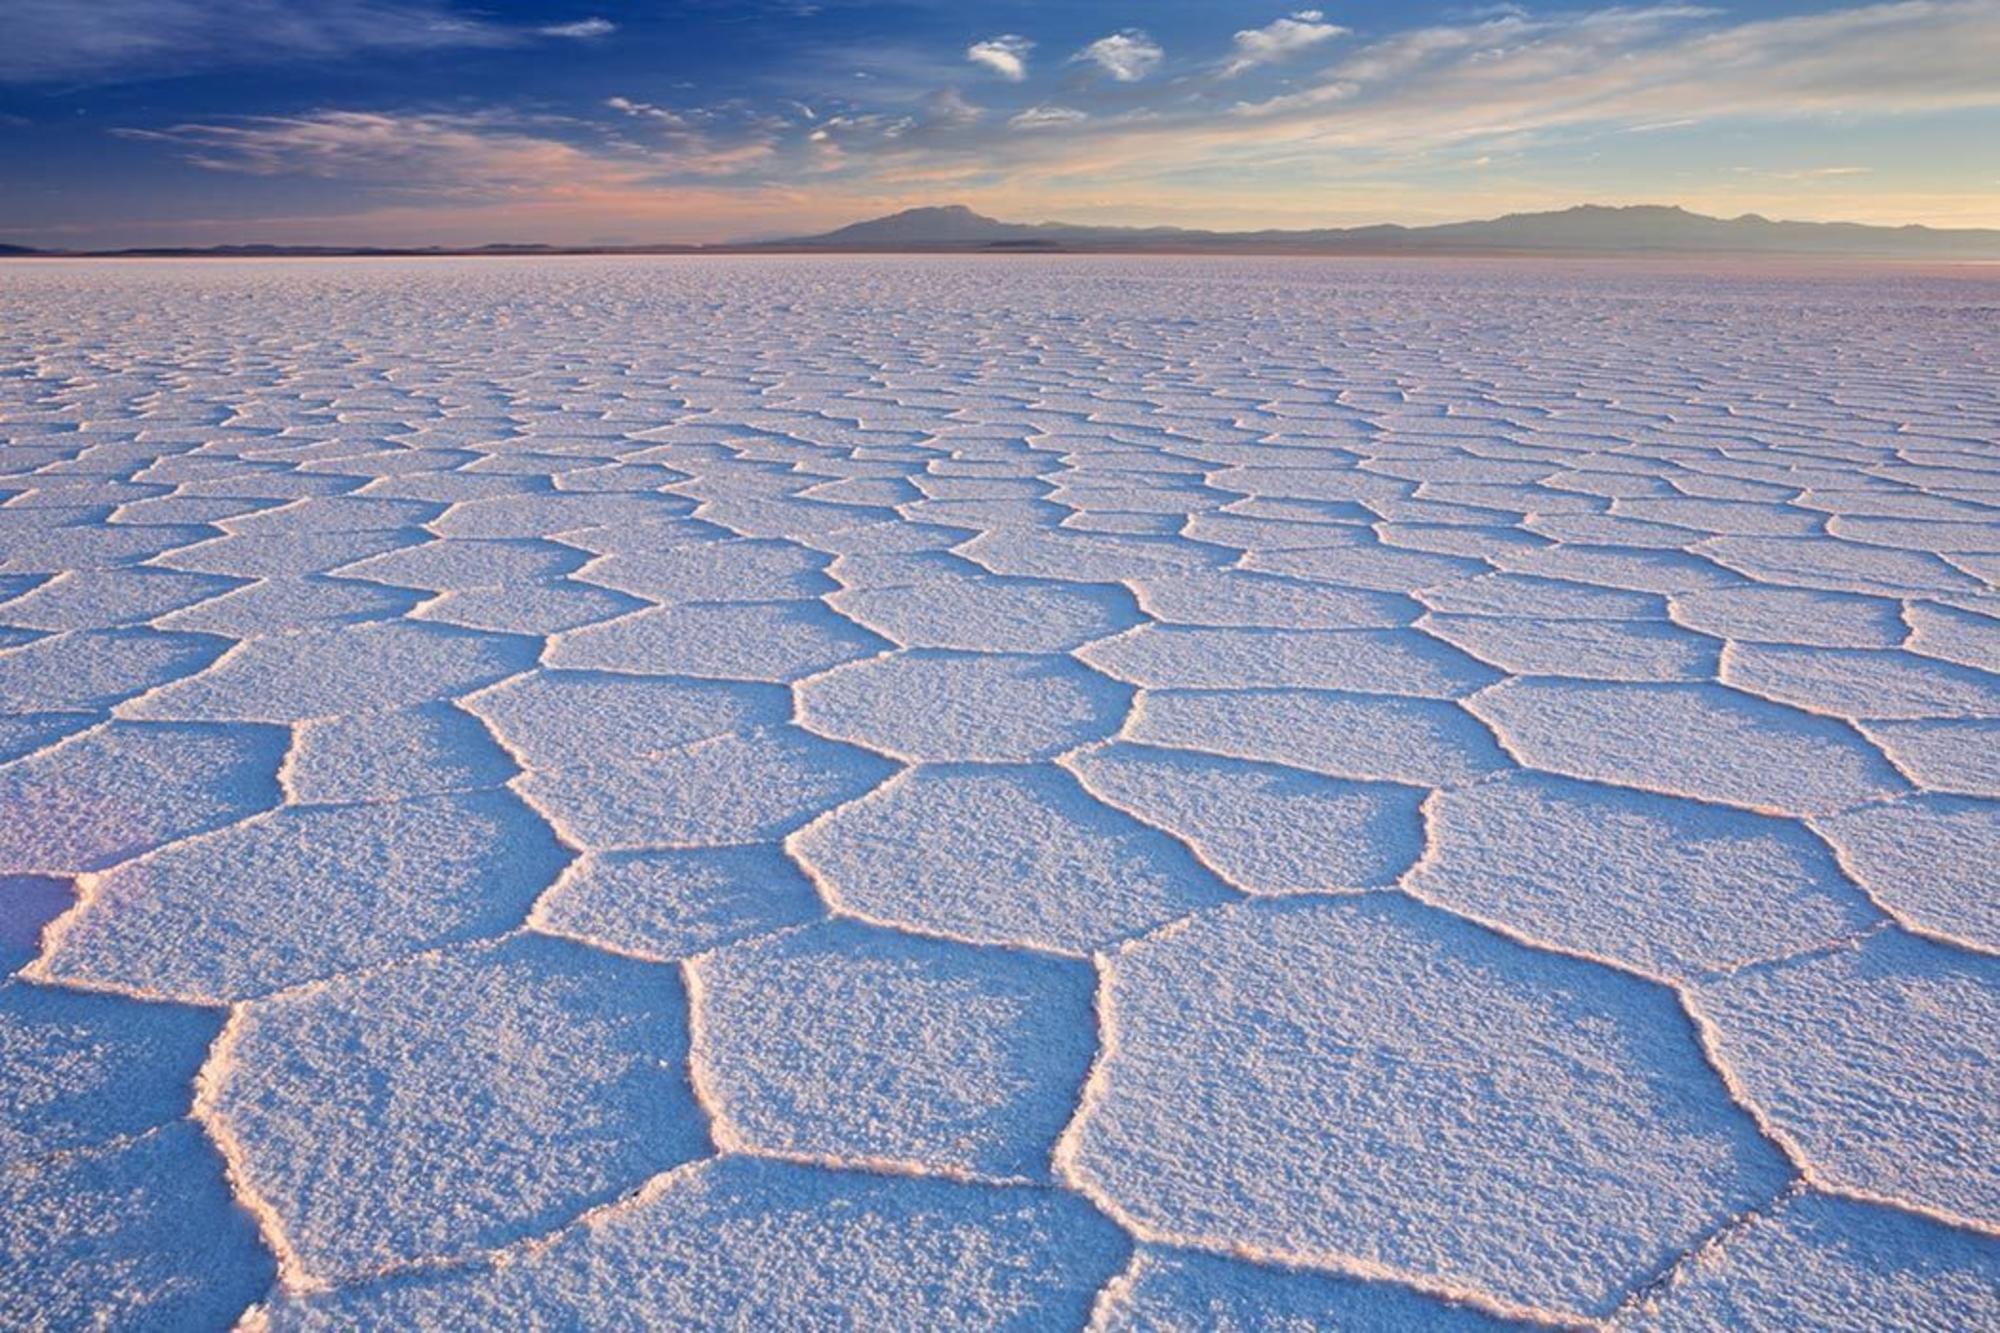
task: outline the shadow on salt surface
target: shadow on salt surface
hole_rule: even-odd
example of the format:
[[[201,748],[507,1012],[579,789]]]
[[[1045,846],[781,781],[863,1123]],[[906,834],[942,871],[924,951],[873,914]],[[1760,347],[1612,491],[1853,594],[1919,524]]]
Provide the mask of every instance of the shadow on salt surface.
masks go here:
[[[414,619],[497,633],[545,637],[612,620],[642,609],[648,604],[639,598],[563,578],[538,585],[471,589],[443,593],[413,612]]]
[[[872,525],[897,518],[895,509],[817,503],[776,496],[755,498],[733,499],[714,498],[706,500],[696,512],[701,518],[753,539],[777,539],[802,542],[833,535],[852,528]]]
[[[549,1247],[506,1263],[280,1299],[269,1312],[274,1330],[428,1325],[442,1323],[517,1324],[525,1317],[553,1327],[686,1326],[1039,1329],[1084,1327],[1097,1291],[1127,1260],[1131,1245],[1115,1227],[1078,1198],[1045,1189],[961,1184],[935,1179],[827,1170],[745,1157],[701,1163],[653,1181],[638,1199],[577,1225]]]
[[[0,713],[0,765],[7,765],[79,733],[104,721],[103,713]]]
[[[929,498],[911,502],[903,507],[914,521],[965,528],[985,532],[1013,528],[1035,531],[1052,531],[1072,513],[1070,509],[1049,499],[1034,497],[1013,498]]]
[[[1565,546],[1608,547],[1678,551],[1692,543],[1699,535],[1685,528],[1620,514],[1530,514],[1522,524],[1528,529]]]
[[[898,520],[894,522],[875,523],[812,536],[803,543],[815,550],[847,556],[909,554],[929,552],[943,553],[975,534],[969,529]],[[978,567],[967,562],[962,565],[966,573],[981,573]]]
[[[416,500],[354,495],[306,499],[294,504],[221,520],[220,525],[233,535],[252,536],[263,534],[380,531],[418,527],[439,516],[444,508],[439,504]]]
[[[340,476],[317,476],[279,465],[269,465],[253,470],[207,476],[180,478],[170,477],[176,458],[169,454],[136,475],[152,484],[173,484],[173,496],[161,498],[187,497],[261,501],[261,508],[274,508],[299,500],[355,493],[365,484],[360,478]]]
[[[1747,501],[1684,496],[1669,490],[1660,495],[1620,498],[1613,506],[1617,515],[1679,527],[1683,546],[1709,535],[1753,536],[1809,536],[1817,533],[1823,520],[1810,513],[1800,512],[1790,504],[1773,504],[1767,500]],[[1774,498],[1788,501],[1789,496],[1782,494]]]
[[[1377,545],[1362,544],[1328,549],[1254,549],[1242,558],[1241,566],[1249,570],[1315,580],[1345,587],[1404,594],[1430,585],[1468,579],[1490,571],[1490,566],[1483,561]]]
[[[177,1120],[130,1142],[50,1157],[0,1175],[0,1251],[8,1256],[6,1280],[0,1282],[0,1322],[15,1327],[221,1328],[230,1326],[251,1303],[265,1294],[275,1276],[275,1264],[260,1242],[254,1222],[229,1191],[220,1157],[194,1124]]]
[[[1484,525],[1453,520],[1444,522],[1399,521],[1378,523],[1375,529],[1381,544],[1396,549],[1491,561],[1509,553],[1547,549],[1552,543],[1550,539],[1503,524]]]
[[[842,586],[842,592],[824,599],[831,605],[847,592],[932,587],[943,588],[967,586],[974,579],[996,577],[975,562],[950,551],[921,549],[908,551],[866,552],[840,555],[826,571]],[[1090,587],[1099,585],[1070,585],[1078,587]]]
[[[1224,549],[1200,546],[1176,539],[1081,533],[1066,529],[1040,529],[1011,527],[987,531],[956,548],[959,554],[995,574],[1082,583],[1114,583],[1120,580],[1226,564],[1232,554]]]
[[[1181,528],[1183,539],[1241,553],[1364,548],[1375,544],[1375,537],[1365,525],[1375,517],[1356,505],[1351,515],[1345,510],[1330,517],[1317,513],[1300,514],[1288,509],[1278,513],[1249,512],[1244,506],[1252,502],[1238,501],[1227,509],[1191,515]]]
[[[74,900],[74,887],[69,880],[45,876],[0,874],[0,979],[10,975],[33,960],[39,950],[42,931],[47,924],[69,908]]]
[[[21,647],[0,651],[0,696],[9,712],[106,710],[126,698],[197,673],[211,666],[232,645],[226,640],[215,636],[162,632],[148,627],[58,633]]]
[[[52,1154],[110,1143],[186,1116],[193,1082],[224,1019],[217,1011],[72,990],[12,979],[0,983],[0,1100],[9,1110],[0,1130],[0,1165],[8,1170]]]

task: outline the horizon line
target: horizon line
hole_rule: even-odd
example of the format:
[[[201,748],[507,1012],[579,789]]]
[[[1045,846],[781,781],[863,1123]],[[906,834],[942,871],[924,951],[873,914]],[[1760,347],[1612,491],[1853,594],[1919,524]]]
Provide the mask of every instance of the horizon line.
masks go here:
[[[1152,252],[1170,251],[1176,236],[1206,253],[1263,253],[1278,252],[1309,253],[1315,243],[1344,254],[1367,255],[1367,233],[1388,231],[1416,236],[1448,229],[1566,217],[1581,213],[1606,215],[1673,214],[1700,223],[1861,231],[1891,237],[1920,233],[1942,240],[2000,240],[2000,228],[1943,226],[1919,222],[1887,224],[1774,217],[1752,211],[1726,217],[1698,212],[1678,203],[1607,204],[1588,202],[1436,223],[1376,222],[1344,225],[1223,229],[1163,223],[1076,223],[1053,218],[1017,222],[981,214],[963,202],[912,205],[805,234],[743,238],[723,241],[600,241],[596,242],[494,241],[474,244],[394,243],[223,241],[202,245],[142,243],[86,248],[0,240],[0,258],[93,258],[227,255],[252,252],[301,257],[461,255],[726,254],[752,252],[1048,252],[1070,244],[1088,252],[1115,252],[1130,244]],[[878,241],[831,241],[842,232],[924,213],[963,215],[1002,227],[1076,232],[1070,240],[923,238]],[[1727,245],[1686,246],[1667,243],[1488,243],[1443,244],[1417,249],[1386,244],[1379,253],[1388,255],[1575,254],[1727,255]],[[1829,259],[1900,257],[1836,251],[1796,251],[1753,246],[1732,253]]]

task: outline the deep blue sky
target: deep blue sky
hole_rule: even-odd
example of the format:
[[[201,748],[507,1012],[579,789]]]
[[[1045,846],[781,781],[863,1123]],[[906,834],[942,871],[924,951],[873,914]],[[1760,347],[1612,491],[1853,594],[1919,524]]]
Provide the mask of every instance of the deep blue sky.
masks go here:
[[[1708,211],[2000,226],[2000,4],[1990,0],[1541,8],[1374,2],[1305,9],[1243,3],[870,0],[640,4],[612,0],[470,5],[447,0],[6,0],[0,51],[0,239],[72,245],[253,240],[385,243],[709,239],[802,231],[916,203],[959,201],[1008,217],[1245,226],[1441,220],[1587,201],[1681,203]]]

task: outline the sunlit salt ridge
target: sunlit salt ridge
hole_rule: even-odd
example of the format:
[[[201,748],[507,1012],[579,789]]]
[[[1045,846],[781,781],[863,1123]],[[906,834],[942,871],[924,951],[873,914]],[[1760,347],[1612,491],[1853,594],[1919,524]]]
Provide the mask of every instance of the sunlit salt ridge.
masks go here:
[[[1631,265],[1125,260],[584,260],[14,265],[0,279],[0,829],[0,1322],[21,1326],[1343,1327],[1973,1328],[2000,1321],[2000,400],[1992,278],[1911,270],[1718,276]]]

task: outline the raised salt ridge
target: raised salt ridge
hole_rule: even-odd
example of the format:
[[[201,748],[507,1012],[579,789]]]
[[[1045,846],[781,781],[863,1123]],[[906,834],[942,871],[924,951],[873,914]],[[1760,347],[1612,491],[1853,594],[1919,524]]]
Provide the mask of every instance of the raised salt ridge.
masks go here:
[[[2000,1317],[2000,444],[1991,276],[1910,269],[1719,277],[1634,264],[1020,258],[12,264],[0,293],[0,877],[0,1323],[28,1327],[744,1327],[1220,1329],[1991,1327]]]

